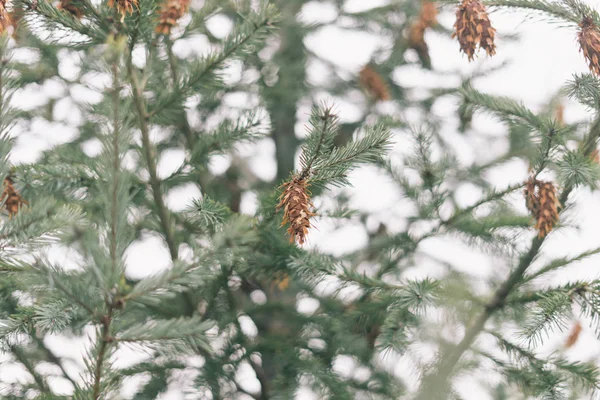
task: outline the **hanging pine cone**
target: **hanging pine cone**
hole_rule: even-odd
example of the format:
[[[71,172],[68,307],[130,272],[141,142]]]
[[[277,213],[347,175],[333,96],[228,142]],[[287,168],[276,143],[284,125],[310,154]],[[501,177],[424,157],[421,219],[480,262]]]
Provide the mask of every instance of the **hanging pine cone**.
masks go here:
[[[570,348],[577,342],[582,331],[582,327],[581,322],[577,321],[571,330],[569,335],[565,343],[565,348]]]
[[[6,31],[12,24],[11,19],[7,10],[6,7],[7,0],[0,0],[0,33],[2,33]]]
[[[429,53],[429,49],[424,36],[427,25],[421,20],[416,20],[410,27],[408,33],[408,46],[416,51],[420,61],[423,67],[429,69],[431,68],[431,59]]]
[[[170,34],[172,27],[176,25],[178,20],[188,11],[190,0],[168,0],[163,3],[159,12],[159,23],[156,28],[157,33],[166,35]]]
[[[452,37],[457,37],[460,44],[460,50],[467,55],[469,61],[473,61],[475,52],[478,46],[486,51],[488,56],[493,56],[496,52],[496,47],[494,42],[496,30],[492,26],[487,12],[480,0],[464,0],[458,8],[456,13],[455,32]]]
[[[550,232],[558,221],[558,210],[560,205],[556,196],[556,189],[553,183],[541,181],[531,178],[526,184],[525,190],[526,206],[536,220],[535,228],[538,230],[538,237],[543,238]]]
[[[117,11],[121,14],[121,21],[122,23],[127,13],[132,14],[133,12],[134,6],[137,7],[140,0],[109,0],[108,4],[110,8],[116,6]]]
[[[75,17],[75,18],[80,19],[82,18],[84,14],[82,9],[80,7],[79,0],[60,0],[59,4],[57,6],[58,9],[61,9],[69,13]]]
[[[590,71],[597,75],[600,75],[600,32],[597,26],[593,22],[591,18],[584,18],[580,24],[581,29],[578,35],[578,39],[580,46],[580,50],[583,52],[584,56],[588,62]]]
[[[17,214],[17,213],[22,206],[27,204],[27,201],[23,199],[19,193],[14,186],[14,182],[10,176],[9,176],[4,179],[3,190],[2,194],[0,197],[0,202],[3,202],[4,207],[10,216]]]
[[[564,110],[565,108],[563,104],[560,103],[556,105],[554,114],[555,118],[556,121],[559,127],[563,127],[564,125]]]
[[[436,3],[428,0],[424,0],[422,4],[421,10],[419,18],[420,22],[426,27],[432,27],[437,25],[437,17],[438,11]]]
[[[526,201],[526,206],[530,213],[535,217],[537,216],[539,208],[539,201],[538,197],[537,188],[539,181],[532,178],[527,181],[525,186],[524,193]]]
[[[301,245],[305,242],[310,226],[310,218],[315,215],[311,210],[314,207],[310,198],[310,193],[307,188],[308,186],[306,180],[296,177],[282,185],[283,191],[280,197],[280,201],[277,207],[278,210],[284,208],[284,217],[282,222],[282,226],[289,222],[290,225],[287,231],[290,236],[290,242],[296,241]]]
[[[600,164],[600,155],[598,149],[594,149],[590,155],[590,159],[594,161],[596,163]]]
[[[361,70],[359,75],[360,83],[363,87],[369,94],[372,97],[378,101],[383,101],[388,100],[391,98],[388,87],[382,77],[370,66],[366,65]]]

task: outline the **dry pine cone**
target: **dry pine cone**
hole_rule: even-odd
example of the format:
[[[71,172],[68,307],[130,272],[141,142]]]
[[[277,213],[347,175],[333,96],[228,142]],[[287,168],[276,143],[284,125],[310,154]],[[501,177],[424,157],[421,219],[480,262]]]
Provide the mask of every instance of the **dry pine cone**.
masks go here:
[[[487,12],[480,0],[464,0],[458,8],[456,13],[455,32],[452,37],[457,37],[460,44],[460,50],[467,55],[469,62],[473,60],[477,46],[485,50],[488,56],[493,56],[496,52],[496,47],[494,42],[495,36],[495,30],[492,26]]]
[[[10,216],[17,214],[20,208],[28,202],[21,197],[21,196],[14,186],[14,182],[10,176],[4,179],[4,182],[2,194],[0,197],[0,202],[4,202],[4,207]]]
[[[435,2],[431,1],[425,0],[422,4],[419,21],[426,27],[434,27],[437,23],[437,18],[438,10]]]
[[[577,321],[574,326],[573,326],[567,339],[565,343],[565,348],[570,348],[577,342],[582,331],[582,327],[581,322]]]
[[[68,12],[76,18],[81,19],[84,15],[83,11],[78,3],[80,1],[76,0],[60,0],[59,4],[57,6],[58,9],[61,9],[67,12]]]
[[[6,8],[6,4],[7,0],[0,0],[0,33],[5,32],[11,25],[12,27],[11,19],[8,12]]]
[[[383,101],[391,99],[388,87],[382,77],[371,67],[367,65],[362,68],[359,75],[360,82],[363,87],[368,92],[370,96],[379,101]]]
[[[556,188],[552,182],[539,181],[532,178],[526,184],[525,190],[526,206],[536,220],[535,228],[538,230],[538,237],[543,238],[550,232],[558,221],[558,211],[560,205],[556,196]]]
[[[137,8],[139,0],[109,0],[108,5],[110,7],[115,7],[121,16],[121,21],[122,23],[127,13],[132,14],[135,5]]]
[[[593,22],[591,18],[585,18],[580,24],[581,29],[578,35],[578,40],[580,45],[580,49],[583,53],[589,65],[589,69],[596,75],[600,75],[600,65],[599,61],[600,47],[600,32],[597,26]]]
[[[280,199],[277,209],[284,208],[284,217],[282,223],[283,227],[287,222],[290,225],[287,231],[290,236],[290,242],[296,241],[301,245],[305,242],[310,226],[310,218],[315,215],[311,210],[314,207],[310,198],[310,193],[307,189],[308,185],[305,179],[301,179],[297,177],[281,185],[284,190],[279,199]]]
[[[157,33],[166,35],[170,34],[172,27],[176,25],[178,20],[186,13],[189,7],[190,0],[168,0],[163,3],[159,12],[159,23],[156,28]]]

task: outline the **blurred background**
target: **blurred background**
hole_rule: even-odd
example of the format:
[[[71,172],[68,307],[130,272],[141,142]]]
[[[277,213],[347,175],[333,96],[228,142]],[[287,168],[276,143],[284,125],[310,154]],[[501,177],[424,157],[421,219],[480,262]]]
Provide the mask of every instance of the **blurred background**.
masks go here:
[[[232,203],[243,213],[255,214],[258,194],[247,187],[263,182],[273,184],[287,178],[297,163],[299,147],[312,104],[322,101],[333,103],[346,137],[360,124],[383,118],[397,122],[390,160],[399,166],[415,144],[410,129],[430,123],[464,168],[492,162],[507,152],[510,145],[506,126],[495,118],[477,113],[468,122],[457,99],[439,94],[446,90],[451,91],[468,80],[481,92],[515,98],[537,112],[562,103],[565,123],[592,119],[588,110],[559,96],[560,89],[575,73],[588,71],[576,41],[576,31],[531,13],[490,9],[490,17],[497,30],[497,53],[492,59],[480,52],[473,63],[460,53],[458,42],[450,37],[455,17],[455,4],[439,5],[438,23],[424,31],[425,49],[410,43],[408,29],[419,14],[422,3],[375,0],[319,1],[283,0],[277,2],[284,18],[277,35],[246,62],[232,62],[224,79],[232,89],[222,95],[221,115],[234,115],[244,109],[255,109],[270,116],[274,135],[257,143],[238,147],[234,153],[215,157],[210,160],[210,173],[218,178],[211,184],[222,185],[235,181]],[[14,105],[25,110],[43,110],[47,118],[34,118],[28,125],[19,125],[11,132],[17,142],[10,158],[15,164],[35,162],[46,150],[73,140],[84,121],[77,105],[99,101],[98,91],[106,84],[100,77],[85,73],[76,84],[68,85],[64,82],[81,76],[75,53],[58,54],[60,76],[66,80],[52,79],[30,84],[14,96]],[[415,210],[395,183],[376,167],[362,167],[351,173],[352,188],[332,189],[332,195],[362,212],[358,217],[345,219],[316,218],[305,247],[342,256],[364,247],[380,229],[390,233],[403,232]],[[461,240],[445,237],[424,240],[415,255],[416,265],[403,271],[403,278],[443,277],[449,268],[471,276],[482,292],[490,291],[490,280],[505,278],[508,264],[488,252],[475,250]],[[581,252],[597,245],[600,237],[600,193],[580,188],[573,194],[577,205],[568,212],[565,225],[544,242],[543,253],[536,263]],[[158,235],[146,234],[127,250],[127,275],[134,279],[150,275],[170,266],[169,252]],[[175,41],[174,52],[180,58],[196,57],[210,51],[213,39],[224,38],[234,24],[226,9],[208,20],[206,34]],[[528,165],[518,158],[507,158],[486,169],[484,177],[491,186],[501,188],[528,178]],[[414,384],[418,365],[431,360],[434,350],[425,346],[401,357],[381,357],[381,362]],[[72,359],[67,368],[76,372],[88,341],[49,335],[46,343],[56,354]],[[375,101],[360,83],[360,70],[370,63],[390,86],[391,100]],[[600,357],[600,343],[584,324],[580,340],[565,353],[569,359],[588,360]],[[562,273],[554,273],[552,283],[600,277],[597,259],[592,257]],[[202,193],[201,182],[171,189],[167,199],[168,208],[180,212]],[[496,376],[461,377],[458,389],[464,399],[487,399],[480,386],[498,380]],[[161,153],[158,174],[166,178],[184,162],[184,150],[170,149]],[[462,208],[475,203],[483,193],[480,187],[466,183],[455,188],[454,203]],[[28,379],[22,367],[0,357],[0,377],[5,383]],[[116,363],[123,367],[150,356],[142,350],[122,349]],[[62,266],[74,265],[73,254],[57,246],[48,251],[48,258]],[[185,370],[162,399],[184,399],[186,376]],[[568,332],[551,337],[539,351],[549,353],[561,350]],[[341,357],[334,365],[341,375],[355,373],[352,360]],[[249,391],[260,387],[253,374],[241,371],[239,381]],[[210,126],[191,101],[187,111],[190,125],[201,122]],[[297,310],[309,313],[319,305],[312,298],[298,299]],[[15,50],[15,59],[26,63],[40,56],[24,49]],[[129,399],[140,381],[131,378],[121,394]],[[85,152],[93,155],[100,150],[100,142],[81,142]],[[519,191],[508,198],[526,213],[523,197]],[[240,321],[249,336],[258,330],[250,319]],[[315,198],[315,206],[327,210],[329,195]],[[334,291],[337,283],[324,281],[319,286],[323,292]],[[68,394],[70,385],[57,379],[52,385]],[[308,389],[297,393],[299,399],[319,398]],[[152,131],[153,138],[158,144],[165,132]],[[342,294],[350,299],[358,295],[347,289]],[[423,228],[416,224],[410,227],[412,234]],[[194,0],[191,8],[202,6],[202,2]],[[144,63],[142,53],[135,62]]]

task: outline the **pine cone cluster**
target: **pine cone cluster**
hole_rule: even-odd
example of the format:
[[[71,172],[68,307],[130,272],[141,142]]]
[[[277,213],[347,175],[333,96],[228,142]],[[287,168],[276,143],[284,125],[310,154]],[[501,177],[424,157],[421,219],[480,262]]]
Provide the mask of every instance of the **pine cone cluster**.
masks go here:
[[[359,74],[359,78],[361,86],[367,91],[370,96],[378,101],[383,101],[388,100],[391,98],[387,84],[384,80],[373,68],[366,64],[361,70]]]
[[[589,69],[596,75],[600,75],[600,64],[599,60],[600,54],[600,31],[596,25],[593,22],[591,18],[584,18],[580,24],[580,30],[578,35],[578,39],[580,47],[580,51],[582,51],[589,65]]]
[[[473,61],[475,52],[478,46],[486,51],[487,55],[492,57],[496,52],[496,48],[494,40],[496,31],[492,26],[487,12],[480,0],[464,0],[458,8],[456,13],[455,32],[452,37],[457,37],[460,44],[460,50],[467,55],[469,61]]]
[[[552,182],[541,181],[531,178],[526,184],[524,192],[526,200],[526,206],[536,220],[535,228],[538,230],[538,237],[543,238],[550,232],[558,221],[558,212],[560,204],[556,195],[556,188]]]
[[[133,12],[134,6],[137,7],[140,0],[109,0],[108,4],[110,8],[111,7],[116,7],[117,11],[121,14],[121,22],[123,21],[127,13],[132,14]]]
[[[2,193],[0,197],[0,202],[4,203],[4,207],[10,216],[13,216],[18,213],[19,209],[24,205],[27,204],[27,201],[23,199],[15,187],[12,178],[9,176],[4,179],[3,189]]]
[[[283,191],[279,199],[280,201],[276,209],[284,208],[284,217],[281,225],[284,226],[287,222],[290,225],[287,231],[290,236],[290,243],[295,241],[301,245],[305,242],[310,226],[310,218],[315,215],[311,210],[314,206],[310,198],[310,193],[308,190],[308,184],[305,179],[296,177],[282,185]]]
[[[80,19],[83,17],[84,13],[79,4],[79,0],[60,0],[58,5],[57,6],[58,9],[61,9],[69,13],[75,17],[75,18]]]
[[[163,3],[159,12],[159,23],[156,28],[157,33],[166,35],[170,34],[172,27],[176,25],[178,20],[188,11],[190,0],[168,0]]]

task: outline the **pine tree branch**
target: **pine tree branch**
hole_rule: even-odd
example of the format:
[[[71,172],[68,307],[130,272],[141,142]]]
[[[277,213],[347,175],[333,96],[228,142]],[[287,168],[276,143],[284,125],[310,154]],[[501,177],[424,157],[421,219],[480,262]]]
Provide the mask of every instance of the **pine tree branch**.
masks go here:
[[[31,374],[35,381],[38,387],[41,392],[46,394],[51,392],[43,377],[36,371],[31,359],[24,354],[23,349],[15,345],[11,345],[10,348],[15,357],[27,370]]]
[[[448,380],[452,375],[457,364],[463,354],[467,351],[484,328],[486,323],[491,316],[505,306],[506,300],[513,289],[522,281],[526,271],[538,254],[540,249],[546,238],[536,236],[532,241],[529,251],[521,257],[518,266],[511,273],[507,279],[496,291],[491,301],[487,304],[482,312],[468,326],[462,340],[456,345],[443,352],[434,370],[424,376],[421,382],[419,391],[414,400],[431,400],[436,399],[446,391]],[[584,155],[589,156],[592,152],[600,135],[600,116],[594,122],[584,142],[582,149]],[[574,187],[569,184],[563,191],[558,202],[562,205],[566,203]]]
[[[178,257],[178,249],[170,219],[170,215],[163,198],[160,179],[158,178],[156,166],[156,161],[154,157],[155,150],[150,141],[148,123],[149,117],[143,97],[142,88],[133,67],[132,58],[132,53],[130,52],[128,57],[127,64],[128,73],[132,87],[132,90],[140,128],[142,135],[142,146],[150,178],[150,183],[154,200],[158,210],[159,216],[171,257],[175,261]]]
[[[256,397],[260,400],[270,400],[269,391],[269,380],[262,367],[254,362],[249,356],[248,358],[249,364],[253,369],[259,382],[261,385],[261,393],[259,397]],[[231,291],[227,285],[225,287],[227,291],[227,298],[230,308],[237,311],[237,307],[235,299]],[[246,347],[246,342],[243,338],[243,331],[240,323],[237,317],[234,321],[237,330],[241,333],[240,338],[242,338],[242,346]],[[231,271],[223,268],[224,277],[226,282]]]
[[[328,123],[331,117],[331,108],[326,108],[323,115],[320,116],[323,122],[322,129],[321,128],[319,139],[313,155],[311,159],[307,162],[302,171],[300,175],[300,179],[303,180],[307,178],[310,173],[312,166],[319,156],[328,128]]]
[[[173,103],[180,100],[184,96],[198,83],[215,71],[226,61],[229,60],[239,52],[244,49],[256,39],[270,30],[277,18],[273,7],[267,7],[263,12],[260,20],[254,21],[249,21],[243,24],[241,28],[233,32],[225,41],[225,45],[222,52],[212,54],[208,56],[198,65],[199,69],[193,73],[174,88],[172,93],[169,97],[159,104],[150,112],[149,117],[156,115]],[[255,20],[259,15],[254,15],[252,16]]]
[[[501,191],[492,193],[488,196],[483,198],[474,204],[470,206],[458,210],[454,212],[454,214],[447,219],[441,221],[440,226],[449,225],[457,219],[461,217],[470,213],[482,205],[495,200],[500,199],[506,195],[511,193],[523,187],[524,187],[524,183],[517,183],[519,184],[510,185],[505,189]]]
[[[173,43],[168,37],[165,37],[165,45],[171,71],[173,79],[173,84],[174,88],[178,86],[179,82],[179,77],[178,70],[177,61],[172,49]],[[193,133],[190,126],[186,115],[185,114],[185,109],[182,105],[182,110],[183,114],[181,122],[181,128],[183,131],[187,141],[190,152],[195,148],[196,141]]]
[[[93,388],[93,400],[99,400],[102,394],[101,389],[102,371],[108,346],[112,342],[112,338],[110,334],[110,328],[112,320],[113,305],[109,305],[108,313],[102,317],[102,327],[100,348],[99,349],[97,358],[96,358]]]
[[[110,227],[110,255],[113,276],[116,272],[118,263],[117,260],[117,209],[119,185],[120,162],[119,141],[120,128],[119,119],[120,84],[119,85],[118,65],[116,60],[114,60],[111,67],[113,76],[112,100],[113,102],[113,126],[112,145],[113,157],[112,186],[110,212],[111,216]]]
[[[42,339],[34,335],[31,336],[38,346],[46,354],[46,358],[51,362],[59,367],[62,373],[64,378],[71,382],[72,386],[77,388],[77,383],[73,380],[67,372],[62,363],[61,359],[54,354],[45,344]]]

